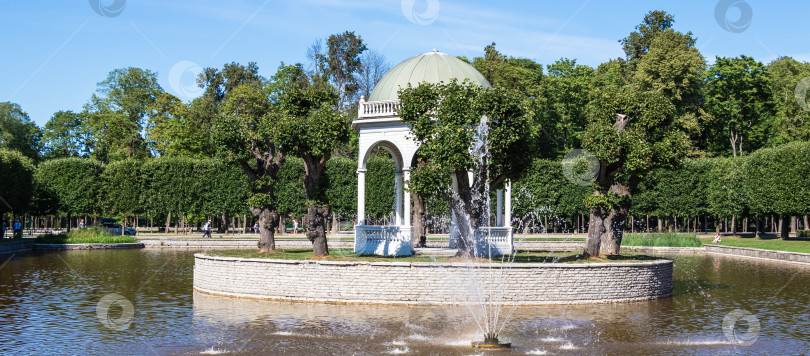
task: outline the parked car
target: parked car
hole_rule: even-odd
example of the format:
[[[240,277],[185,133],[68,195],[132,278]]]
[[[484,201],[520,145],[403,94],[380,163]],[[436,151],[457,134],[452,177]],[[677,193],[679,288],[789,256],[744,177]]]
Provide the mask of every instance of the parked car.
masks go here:
[[[101,222],[100,228],[112,235],[122,235],[122,228],[120,224],[112,222]],[[124,228],[123,235],[130,235],[134,236],[137,232],[135,229],[127,227],[128,228]]]

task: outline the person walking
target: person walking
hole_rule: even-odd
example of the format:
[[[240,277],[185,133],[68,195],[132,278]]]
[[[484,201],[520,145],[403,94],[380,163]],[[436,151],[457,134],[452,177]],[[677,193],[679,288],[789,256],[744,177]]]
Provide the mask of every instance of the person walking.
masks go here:
[[[299,228],[297,220],[294,219],[293,222],[293,234],[297,234]]]
[[[211,221],[210,219],[204,224],[203,231],[204,229],[204,233],[202,237],[205,238],[206,236],[207,235],[210,239],[211,235],[211,229],[210,231],[211,225]]]
[[[257,233],[259,232],[259,227],[258,222],[255,222],[254,226],[253,227],[254,232]]]
[[[21,224],[19,220],[20,219],[16,219],[13,225],[13,238],[20,239],[22,238],[22,235]]]

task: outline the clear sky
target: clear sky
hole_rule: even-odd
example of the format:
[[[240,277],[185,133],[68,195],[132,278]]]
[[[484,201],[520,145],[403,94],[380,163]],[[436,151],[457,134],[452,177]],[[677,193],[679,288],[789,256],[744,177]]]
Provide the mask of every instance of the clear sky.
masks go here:
[[[648,11],[660,9],[675,15],[675,28],[680,31],[691,31],[698,39],[697,46],[710,63],[717,56],[735,56],[745,54],[765,63],[784,55],[803,61],[810,61],[810,33],[807,26],[810,2],[745,0],[663,1],[580,0],[565,1],[369,0],[220,1],[204,0],[60,0],[42,1],[0,0],[0,32],[2,39],[0,101],[17,102],[40,127],[58,110],[80,111],[100,82],[112,69],[133,66],[158,72],[160,86],[187,101],[200,93],[193,85],[194,74],[204,67],[220,67],[227,62],[257,62],[262,76],[271,77],[282,60],[286,63],[306,62],[306,48],[319,38],[349,30],[361,35],[368,47],[383,54],[392,65],[414,55],[436,49],[454,55],[481,56],[485,45],[495,41],[499,50],[508,55],[533,59],[545,65],[563,57],[578,59],[579,63],[593,66],[623,55],[618,40],[628,35]]]

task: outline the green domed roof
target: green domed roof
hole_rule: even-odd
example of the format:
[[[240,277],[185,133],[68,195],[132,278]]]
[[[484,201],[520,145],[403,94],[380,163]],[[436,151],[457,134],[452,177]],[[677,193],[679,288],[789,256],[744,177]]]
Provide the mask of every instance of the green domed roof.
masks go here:
[[[453,56],[435,50],[412,57],[400,63],[386,73],[375,86],[373,91],[367,101],[393,100],[398,98],[398,89],[407,87],[409,83],[413,86],[418,86],[421,82],[436,83],[444,82],[448,83],[454,79],[461,82],[467,79],[481,87],[490,88],[491,86],[484,76],[473,67],[465,62]]]

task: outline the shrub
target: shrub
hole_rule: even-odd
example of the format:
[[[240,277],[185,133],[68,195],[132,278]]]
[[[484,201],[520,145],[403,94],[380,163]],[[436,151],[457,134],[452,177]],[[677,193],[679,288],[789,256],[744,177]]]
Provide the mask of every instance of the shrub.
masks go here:
[[[797,230],[797,237],[805,237],[810,238],[810,230]]]
[[[112,235],[100,228],[96,227],[76,229],[67,233],[51,234],[45,234],[37,236],[35,243],[54,244],[96,243],[133,243],[138,241],[135,237],[127,236]]]

